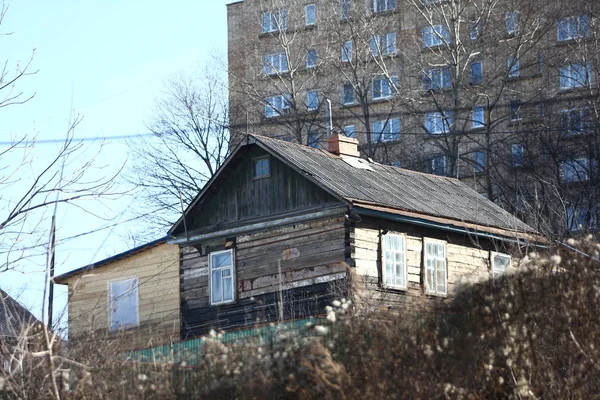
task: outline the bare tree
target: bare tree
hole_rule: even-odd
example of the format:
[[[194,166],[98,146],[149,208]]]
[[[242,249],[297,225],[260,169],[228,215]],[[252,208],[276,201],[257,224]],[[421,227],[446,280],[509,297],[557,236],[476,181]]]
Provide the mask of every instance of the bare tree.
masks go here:
[[[207,67],[202,73],[192,78],[183,76],[177,77],[167,83],[164,97],[157,101],[148,127],[151,136],[138,138],[129,144],[132,162],[127,178],[139,191],[142,201],[135,211],[142,214],[151,209],[152,213],[147,219],[155,228],[163,228],[172,224],[181,211],[180,196],[185,204],[189,204],[222,163],[229,152],[228,107],[224,83],[221,76]]]

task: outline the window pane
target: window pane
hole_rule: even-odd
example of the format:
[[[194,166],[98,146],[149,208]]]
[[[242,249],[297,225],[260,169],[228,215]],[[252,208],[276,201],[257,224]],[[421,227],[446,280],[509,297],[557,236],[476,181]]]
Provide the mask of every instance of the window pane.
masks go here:
[[[233,279],[230,277],[223,279],[223,301],[232,301],[233,299]]]
[[[232,256],[231,252],[226,252],[222,253],[210,255],[212,256],[212,268],[218,268],[227,267],[232,265]],[[259,160],[262,161],[266,161],[266,159],[262,159],[264,160]]]
[[[223,296],[222,295],[222,282],[221,275],[220,271],[212,271],[211,289],[212,301],[214,303],[216,303],[222,301]]]

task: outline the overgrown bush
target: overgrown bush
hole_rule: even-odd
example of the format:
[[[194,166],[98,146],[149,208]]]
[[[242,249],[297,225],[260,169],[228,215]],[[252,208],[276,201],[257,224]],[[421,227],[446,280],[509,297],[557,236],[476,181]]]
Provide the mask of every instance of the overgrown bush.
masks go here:
[[[77,399],[167,399],[171,398],[224,399],[440,399],[597,398],[600,388],[600,245],[587,238],[558,248],[550,258],[530,253],[516,272],[479,284],[462,287],[450,303],[439,306],[429,314],[404,313],[392,317],[384,312],[369,315],[353,316],[354,304],[349,300],[336,301],[327,311],[327,318],[303,335],[291,335],[287,332],[267,341],[258,339],[239,343],[223,343],[216,332],[206,338],[202,355],[193,362],[139,364],[118,359],[119,350],[115,342],[104,340],[90,341],[62,355],[61,371],[68,371],[68,375],[61,375],[60,397]],[[30,382],[36,394],[9,392],[9,398],[52,398],[46,363],[40,362],[32,369]]]

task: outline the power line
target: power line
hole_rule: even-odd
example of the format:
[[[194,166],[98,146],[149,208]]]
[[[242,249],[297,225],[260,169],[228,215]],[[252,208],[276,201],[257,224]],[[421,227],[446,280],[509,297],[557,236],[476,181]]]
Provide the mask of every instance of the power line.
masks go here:
[[[100,137],[95,137],[73,138],[71,142],[87,142],[108,141],[106,142],[124,140],[132,138],[141,137],[146,137],[154,135],[154,133],[143,133],[139,134],[135,134],[123,135]],[[48,144],[52,144],[65,143],[65,139],[44,139],[40,140],[6,141],[0,141],[0,146],[8,146],[29,145]]]

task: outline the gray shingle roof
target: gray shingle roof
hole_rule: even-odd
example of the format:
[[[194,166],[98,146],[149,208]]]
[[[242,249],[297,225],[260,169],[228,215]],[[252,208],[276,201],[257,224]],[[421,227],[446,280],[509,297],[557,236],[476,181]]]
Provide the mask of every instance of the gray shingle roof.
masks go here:
[[[358,168],[351,165],[342,158],[325,151],[275,139],[252,135],[258,143],[295,167],[329,191],[349,201],[355,200],[415,213],[515,231],[535,233],[534,229],[486,198],[456,179],[427,174],[375,163],[368,163],[369,169]]]
[[[33,314],[5,292],[0,289],[0,338],[5,337],[15,337],[19,335],[23,326],[32,323],[40,322]]]

